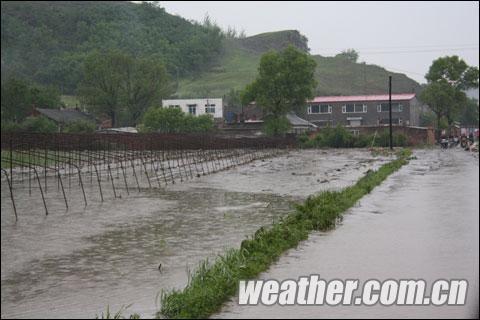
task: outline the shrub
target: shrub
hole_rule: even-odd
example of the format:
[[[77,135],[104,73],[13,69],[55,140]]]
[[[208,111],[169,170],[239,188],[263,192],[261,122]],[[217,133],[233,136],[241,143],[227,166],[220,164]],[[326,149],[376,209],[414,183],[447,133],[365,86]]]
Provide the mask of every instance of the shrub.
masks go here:
[[[168,108],[154,107],[147,110],[143,118],[143,124],[144,130],[152,132],[169,133],[175,133],[183,131],[184,119],[185,115],[180,109],[174,108]]]
[[[186,114],[177,108],[167,108],[155,107],[148,109],[143,118],[143,123],[139,126],[141,132],[181,133],[190,133],[207,132],[213,130],[214,126],[214,121],[212,116],[207,114],[201,115],[197,117],[189,114]]]
[[[20,124],[21,131],[41,133],[53,133],[58,131],[58,128],[56,124],[52,121],[44,117],[28,117]]]
[[[90,121],[83,120],[80,120],[70,123],[63,128],[64,133],[91,133],[95,131],[96,127],[95,123],[94,123]]]
[[[305,148],[323,148],[327,147],[332,148],[350,148],[352,147],[361,148],[373,146],[378,147],[389,147],[389,131],[386,130],[380,134],[374,135],[359,135],[355,136],[343,127],[340,125],[334,128],[328,127],[321,130],[315,137],[305,140],[305,138],[299,139],[301,146]],[[395,133],[393,136],[393,143],[395,147],[403,147],[408,145],[408,138],[403,134],[399,134]]]

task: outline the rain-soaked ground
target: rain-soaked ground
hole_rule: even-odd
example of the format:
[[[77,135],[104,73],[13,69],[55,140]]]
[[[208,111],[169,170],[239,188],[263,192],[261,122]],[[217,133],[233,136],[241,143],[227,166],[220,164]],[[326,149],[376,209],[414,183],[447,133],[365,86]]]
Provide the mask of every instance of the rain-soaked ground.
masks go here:
[[[314,234],[297,248],[288,252],[266,272],[260,275],[258,279],[275,279],[280,281],[318,273],[322,279],[359,279],[361,283],[369,279],[425,279],[430,286],[434,279],[468,279],[469,285],[465,306],[347,306],[278,306],[239,306],[234,298],[216,317],[232,318],[478,318],[479,307],[479,164],[478,155],[456,150],[418,150],[414,152],[418,158],[391,176],[384,183],[362,199],[357,206],[348,211],[341,225],[331,232]]]
[[[97,185],[85,178],[85,190],[90,203],[84,210],[82,193],[75,180],[64,179],[70,209],[66,212],[62,194],[55,185],[55,181],[50,181],[47,194],[48,216],[44,213],[43,203],[33,180],[31,196],[28,182],[16,186],[15,198],[19,218],[16,224],[7,187],[2,180],[1,207],[1,317],[34,318],[94,317],[106,311],[107,305],[114,313],[123,306],[131,305],[124,314],[138,313],[143,317],[152,317],[158,309],[157,296],[162,289],[185,287],[189,269],[195,268],[199,261],[223,252],[226,248],[237,247],[245,237],[290,211],[293,203],[321,190],[336,189],[352,184],[369,169],[376,168],[389,159],[373,156],[366,150],[335,150],[327,151],[311,150],[307,151],[294,151],[276,158],[256,161],[236,168],[160,189],[142,189],[141,193],[132,188],[128,197],[124,189],[116,190],[123,198],[113,199],[112,190],[104,189],[105,202],[100,204]]]

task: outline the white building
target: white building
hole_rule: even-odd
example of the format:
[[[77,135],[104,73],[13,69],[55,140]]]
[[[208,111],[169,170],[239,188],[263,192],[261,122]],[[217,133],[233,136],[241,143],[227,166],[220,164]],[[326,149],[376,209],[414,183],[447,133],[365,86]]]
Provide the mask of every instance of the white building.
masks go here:
[[[205,98],[203,99],[178,99],[162,100],[162,106],[165,108],[180,108],[183,112],[197,116],[204,114],[211,114],[215,118],[223,118],[223,98]]]

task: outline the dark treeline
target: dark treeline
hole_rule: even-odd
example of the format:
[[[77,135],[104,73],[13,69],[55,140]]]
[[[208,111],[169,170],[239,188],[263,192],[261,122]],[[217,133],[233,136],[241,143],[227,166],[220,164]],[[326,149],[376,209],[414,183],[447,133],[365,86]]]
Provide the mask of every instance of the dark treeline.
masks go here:
[[[81,79],[84,60],[94,51],[104,51],[117,50],[138,58],[151,58],[162,59],[172,77],[195,74],[207,68],[222,53],[222,40],[224,33],[207,17],[202,24],[190,22],[180,17],[169,14],[155,2],[137,4],[118,1],[111,2],[75,1],[45,2],[25,1],[1,2],[2,82],[11,77],[22,78],[37,83],[58,87],[62,94],[74,94]]]

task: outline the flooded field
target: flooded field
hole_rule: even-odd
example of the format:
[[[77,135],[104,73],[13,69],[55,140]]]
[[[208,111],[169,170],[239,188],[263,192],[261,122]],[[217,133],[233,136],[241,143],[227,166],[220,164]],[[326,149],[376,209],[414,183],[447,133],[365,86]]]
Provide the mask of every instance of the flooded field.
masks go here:
[[[361,283],[369,279],[425,279],[429,285],[435,279],[467,279],[469,283],[466,306],[454,306],[363,306],[238,306],[235,298],[215,317],[228,318],[420,318],[478,318],[479,306],[479,167],[478,154],[471,154],[458,150],[418,150],[414,153],[418,158],[394,174],[372,192],[361,200],[357,206],[348,211],[340,227],[330,232],[313,234],[295,250],[290,250],[268,271],[259,276],[260,279],[293,279],[318,273],[322,279],[359,279]]]
[[[200,260],[223,252],[226,248],[237,247],[245,237],[290,211],[293,203],[321,190],[336,189],[352,184],[368,170],[376,168],[389,159],[373,156],[367,151],[351,150],[311,151],[294,151],[282,156],[257,161],[225,171],[161,188],[130,190],[130,195],[119,187],[120,198],[109,195],[103,204],[99,201],[95,183],[85,179],[89,204],[84,210],[82,192],[74,179],[65,183],[70,209],[66,211],[62,194],[56,187],[47,194],[49,216],[45,215],[42,201],[34,188],[30,196],[28,182],[23,184],[23,192],[16,192],[19,220],[15,220],[7,188],[2,181],[1,224],[1,317],[33,318],[94,317],[106,311],[108,305],[114,313],[125,305],[131,305],[125,314],[138,313],[143,317],[153,317],[158,308],[157,296],[162,289],[181,288],[186,284],[189,269],[193,269]]]

